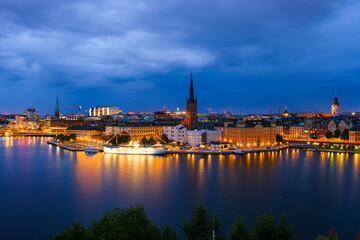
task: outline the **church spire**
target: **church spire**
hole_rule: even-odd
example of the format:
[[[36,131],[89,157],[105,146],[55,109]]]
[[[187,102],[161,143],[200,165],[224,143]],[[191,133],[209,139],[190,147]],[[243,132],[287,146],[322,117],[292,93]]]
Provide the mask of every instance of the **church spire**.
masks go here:
[[[193,84],[192,71],[191,73],[191,77],[190,88],[189,101],[195,101],[194,94]]]
[[[58,97],[57,95],[56,104],[55,111],[56,111],[60,112],[59,101],[58,102]]]

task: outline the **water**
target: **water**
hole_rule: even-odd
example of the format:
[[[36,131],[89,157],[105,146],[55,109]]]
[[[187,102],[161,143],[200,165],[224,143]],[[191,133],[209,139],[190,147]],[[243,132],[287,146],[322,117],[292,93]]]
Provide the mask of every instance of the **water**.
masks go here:
[[[0,232],[3,239],[50,239],[55,232],[59,232],[75,220],[80,220],[87,225],[106,209],[128,206],[132,204],[143,203],[148,214],[153,221],[160,224],[169,223],[180,228],[182,218],[190,214],[192,206],[199,201],[218,213],[227,231],[238,214],[243,215],[249,224],[253,225],[257,212],[257,206],[264,212],[271,214],[287,213],[289,222],[295,226],[298,234],[304,239],[314,239],[317,235],[325,233],[334,226],[342,239],[351,239],[360,228],[360,155],[304,152],[300,150],[286,150],[279,153],[248,154],[243,156],[178,155],[160,156],[129,156],[105,154],[88,155],[66,151],[46,144],[46,138],[20,138],[0,140]]]

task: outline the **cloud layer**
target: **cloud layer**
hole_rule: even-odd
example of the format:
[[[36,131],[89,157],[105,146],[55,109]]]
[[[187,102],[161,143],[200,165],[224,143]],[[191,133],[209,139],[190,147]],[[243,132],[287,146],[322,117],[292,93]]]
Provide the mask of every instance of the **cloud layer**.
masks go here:
[[[246,112],[267,111],[272,107],[276,108],[278,104],[287,105],[290,109],[302,111],[326,111],[335,93],[348,111],[358,110],[360,97],[355,90],[359,89],[360,51],[359,43],[360,37],[360,5],[357,1],[319,0],[288,1],[284,0],[271,0],[237,1],[233,0],[159,1],[100,0],[90,1],[0,0],[0,105],[0,112],[20,111],[26,107],[38,107],[42,113],[52,113],[56,93],[64,104],[82,104],[89,107],[98,103],[102,105],[116,105],[129,110],[157,110],[165,103],[171,108],[184,107],[183,101],[187,93],[189,72],[193,69],[200,108],[211,106],[219,111],[223,109]]]

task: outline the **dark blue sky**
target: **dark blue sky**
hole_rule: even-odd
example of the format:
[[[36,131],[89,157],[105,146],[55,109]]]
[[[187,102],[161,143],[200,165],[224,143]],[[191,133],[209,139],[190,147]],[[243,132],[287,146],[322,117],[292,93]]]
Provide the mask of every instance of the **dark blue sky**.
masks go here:
[[[212,107],[216,112],[224,109],[236,112],[261,112],[278,111],[278,105],[287,106],[290,111],[329,111],[334,95],[338,96],[343,111],[360,110],[360,2],[351,0],[229,0],[188,1],[176,0],[167,1],[151,0],[142,1],[126,0],[96,0],[92,1],[70,0],[55,1],[43,0],[0,0],[0,113],[23,112],[24,108],[35,107],[43,114],[54,112],[55,99],[58,93],[62,112],[71,112],[64,105],[81,104],[89,108],[98,104],[119,106],[126,111],[159,110],[163,104],[173,110],[177,107],[185,110],[185,100],[189,86],[190,70],[194,75],[195,90],[199,100],[199,112],[205,112],[203,108]]]

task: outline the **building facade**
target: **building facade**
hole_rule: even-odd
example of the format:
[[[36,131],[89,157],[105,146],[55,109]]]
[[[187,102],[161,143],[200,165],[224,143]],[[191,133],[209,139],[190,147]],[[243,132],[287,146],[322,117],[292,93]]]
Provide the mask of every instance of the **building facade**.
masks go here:
[[[248,121],[239,120],[236,125],[232,124],[226,124],[222,127],[214,127],[221,130],[221,137],[222,137],[221,141],[233,144],[240,147],[255,147],[270,146],[276,143],[276,127],[275,123],[271,123],[263,120],[257,119],[259,120],[246,120]]]
[[[120,110],[119,107],[93,107],[89,109],[89,116],[99,116],[99,117],[103,116],[107,116],[112,115],[119,114]]]
[[[360,142],[360,127],[354,127],[350,129],[349,132],[349,142]]]

